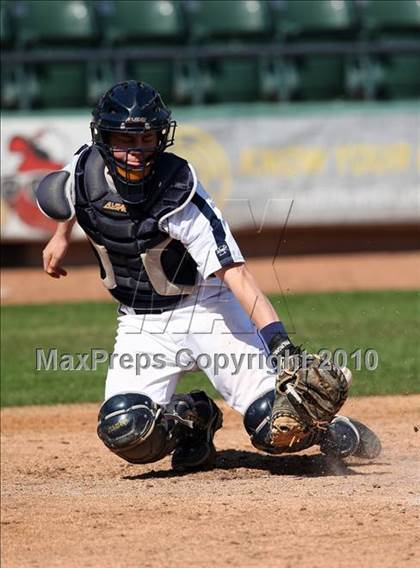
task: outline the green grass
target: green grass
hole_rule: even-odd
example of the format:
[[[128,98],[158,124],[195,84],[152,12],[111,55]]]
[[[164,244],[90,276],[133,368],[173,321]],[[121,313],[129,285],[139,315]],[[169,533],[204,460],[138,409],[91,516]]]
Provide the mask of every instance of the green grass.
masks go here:
[[[360,395],[408,393],[420,393],[420,339],[419,335],[420,311],[420,292],[355,292],[351,293],[307,294],[271,298],[296,343],[301,343],[311,352],[324,347],[333,350],[342,348],[349,354],[360,348],[363,354],[369,348],[378,351],[379,365],[376,371],[363,370],[356,372],[351,394]],[[102,400],[106,367],[102,363],[96,371],[35,371],[36,348],[42,348],[46,351],[54,345],[60,353],[88,353],[92,346],[111,351],[116,327],[116,305],[109,303],[73,304],[25,306],[7,306],[2,308],[1,383],[1,398],[3,406],[16,405],[61,403]],[[203,373],[189,373],[179,382],[178,391],[185,391],[204,387],[212,395],[216,395],[214,390]],[[348,366],[353,370],[355,361],[350,358]]]

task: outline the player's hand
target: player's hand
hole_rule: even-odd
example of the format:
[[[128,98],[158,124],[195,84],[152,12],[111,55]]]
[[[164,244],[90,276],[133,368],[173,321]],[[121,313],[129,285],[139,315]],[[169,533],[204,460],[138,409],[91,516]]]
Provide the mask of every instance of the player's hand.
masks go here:
[[[50,277],[59,279],[62,276],[67,276],[67,271],[60,265],[66,254],[69,244],[69,240],[66,236],[55,234],[48,243],[44,249],[42,254],[43,256],[43,264],[44,270]]]

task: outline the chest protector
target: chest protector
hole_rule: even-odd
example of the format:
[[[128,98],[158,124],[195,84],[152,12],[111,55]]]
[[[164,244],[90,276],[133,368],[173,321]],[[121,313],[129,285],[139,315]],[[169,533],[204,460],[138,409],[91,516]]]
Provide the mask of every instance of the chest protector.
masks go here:
[[[197,278],[197,265],[181,243],[170,238],[162,229],[162,223],[172,214],[182,209],[191,199],[196,189],[196,180],[186,161],[173,154],[165,153],[160,158],[153,176],[148,199],[141,207],[126,205],[116,190],[108,185],[105,175],[105,166],[101,154],[94,146],[81,153],[75,172],[75,209],[78,222],[88,236],[100,266],[101,279],[115,299],[141,313],[152,313],[170,309],[185,296],[192,292]]]

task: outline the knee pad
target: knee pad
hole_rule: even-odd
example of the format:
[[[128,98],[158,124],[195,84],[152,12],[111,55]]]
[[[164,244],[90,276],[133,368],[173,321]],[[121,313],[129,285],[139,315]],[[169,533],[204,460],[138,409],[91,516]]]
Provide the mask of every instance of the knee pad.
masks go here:
[[[247,409],[244,416],[244,425],[253,445],[258,449],[270,453],[276,453],[275,449],[270,442],[270,425],[271,417],[275,396],[275,391],[271,390],[254,401]]]
[[[99,437],[109,449],[123,459],[131,463],[149,463],[160,460],[171,452],[175,448],[176,440],[171,434],[168,427],[168,423],[163,416],[161,406],[153,402],[151,398],[146,395],[138,393],[123,393],[112,397],[103,403],[99,411],[97,431]]]

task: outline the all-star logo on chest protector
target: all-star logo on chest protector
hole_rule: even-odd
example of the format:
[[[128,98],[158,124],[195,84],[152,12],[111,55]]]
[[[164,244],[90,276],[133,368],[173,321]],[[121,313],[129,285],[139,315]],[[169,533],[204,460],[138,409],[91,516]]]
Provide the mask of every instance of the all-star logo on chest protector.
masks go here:
[[[108,201],[103,205],[103,209],[114,211],[121,213],[127,213],[127,210],[125,204],[117,202],[109,201]]]
[[[183,208],[190,200],[196,189],[196,179],[186,161],[173,154],[165,153],[159,159],[151,183],[149,200],[140,206],[126,205],[114,188],[109,186],[105,176],[105,165],[100,153],[94,146],[87,149],[81,154],[75,171],[76,215],[78,222],[89,238],[100,267],[102,281],[114,298],[123,304],[144,312],[160,309],[168,309],[175,304],[186,294],[191,293],[197,277],[197,266],[181,243],[170,238],[161,228],[160,221]]]

